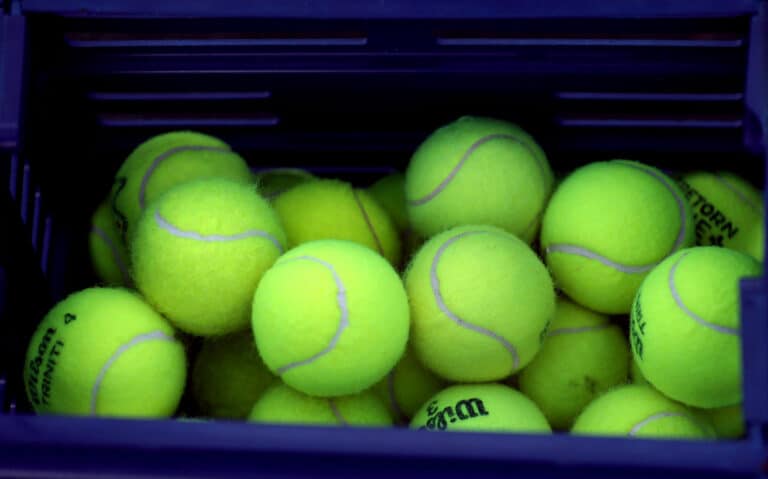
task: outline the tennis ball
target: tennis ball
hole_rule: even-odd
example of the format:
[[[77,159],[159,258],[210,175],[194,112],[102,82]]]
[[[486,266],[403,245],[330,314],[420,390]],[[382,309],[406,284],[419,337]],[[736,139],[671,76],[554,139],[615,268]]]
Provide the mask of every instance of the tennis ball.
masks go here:
[[[116,174],[111,194],[111,206],[124,242],[129,247],[136,224],[142,212],[151,201],[175,186],[188,181],[201,178],[220,177],[245,183],[252,182],[252,175],[245,161],[224,142],[211,136],[189,131],[179,131],[162,134],[151,138],[140,145],[128,156]]]
[[[687,407],[664,396],[650,386],[642,385],[624,385],[607,392],[590,403],[576,419],[571,432],[580,435],[597,435],[691,439],[705,439],[712,438],[711,427],[701,422]]]
[[[416,232],[427,238],[452,227],[471,224],[490,224],[504,229],[530,243],[537,233],[542,213],[552,190],[553,174],[543,151],[529,135],[516,125],[492,118],[465,116],[435,131],[414,152],[405,175],[405,187],[408,214],[412,225]]]
[[[316,178],[306,170],[294,168],[275,168],[260,171],[253,176],[260,194],[269,201],[273,201],[279,196],[295,186]]]
[[[544,415],[532,401],[521,393],[509,387],[499,384],[466,384],[450,386],[435,395],[417,412],[410,425],[413,429],[432,431],[479,431],[533,433],[550,433],[551,429]]]
[[[132,282],[129,267],[129,257],[121,238],[113,217],[108,200],[100,204],[91,219],[91,228],[89,236],[89,248],[92,266],[96,274],[104,285],[119,286],[130,286]]]
[[[369,388],[382,379],[396,364],[404,353],[409,331],[408,302],[400,277],[385,259],[368,248],[349,241],[335,240],[319,240],[300,245],[284,254],[264,275],[253,297],[252,326],[257,348],[266,365],[288,385],[302,392],[315,396],[338,396],[358,393]]]
[[[746,431],[742,405],[738,405],[728,406],[720,408],[708,409],[693,409],[694,413],[703,418],[707,422],[711,424],[717,437],[723,439],[737,439],[743,437]]]
[[[191,376],[192,394],[200,414],[207,417],[245,419],[248,415],[257,399],[275,379],[260,359],[250,332],[246,331],[221,337],[207,338],[196,358]]]
[[[153,305],[181,330],[197,336],[223,335],[248,328],[250,304],[259,279],[284,250],[285,237],[276,215],[267,202],[260,197],[252,185],[216,178],[185,183],[170,190],[147,208],[138,223],[132,250],[134,279],[138,288]]]
[[[428,368],[444,378],[456,382],[484,382],[504,379],[529,363],[540,348],[547,326],[555,312],[555,295],[551,278],[544,265],[525,242],[504,230],[490,226],[464,226],[454,228],[434,236],[416,253],[405,274],[405,283],[411,307],[412,329],[411,344],[420,361]]]
[[[634,357],[643,375],[651,384],[668,397],[692,406],[707,408],[715,408],[740,403],[742,399],[740,329],[739,280],[744,277],[759,276],[762,266],[751,256],[729,249],[709,246],[685,249],[666,259],[648,275],[638,291],[632,310],[630,325],[630,341]]]
[[[444,381],[420,364],[414,354],[407,349],[404,355],[392,371],[381,381],[375,386],[374,391],[388,406],[393,417],[401,422],[407,423],[426,401],[446,386]]]
[[[169,417],[175,412],[184,390],[186,377],[186,360],[184,348],[175,338],[173,328],[136,293],[120,288],[89,288],[72,294],[54,306],[43,319],[34,333],[27,349],[24,381],[28,397],[35,411],[39,413],[104,416],[149,417]]]
[[[544,215],[541,236],[541,249],[557,286],[574,301],[590,309],[607,314],[629,313],[634,296],[641,282],[651,269],[669,255],[684,247],[692,245],[694,240],[691,210],[675,183],[659,170],[636,162],[617,160],[606,162],[596,162],[577,169],[563,181],[553,195]]]
[[[377,396],[370,391],[366,391],[359,394],[329,398],[312,397],[295,390],[282,383],[277,383],[268,389],[255,404],[248,417],[249,421],[268,423],[298,423],[310,425],[373,426],[387,427],[392,425],[392,420],[388,413],[387,408]]]
[[[611,323],[608,317],[588,310],[564,298],[558,298],[555,314],[542,347],[531,363],[522,370],[519,376],[520,391],[536,402],[554,429],[568,429],[580,411],[598,395],[615,386],[626,382],[630,356],[629,347],[624,332],[616,325]]]
[[[743,179],[733,173],[696,171],[686,174],[678,182],[693,211],[697,245],[707,245],[722,246],[746,253],[759,261],[763,261],[764,235],[764,212],[762,192]]]
[[[397,229],[402,232],[408,229],[410,226],[407,213],[405,195],[405,176],[401,173],[393,173],[378,180],[367,189],[368,192],[383,208],[393,221]]]
[[[351,184],[337,180],[317,180],[301,184],[279,196],[273,204],[281,219],[287,236],[289,247],[320,239],[335,239],[352,241],[365,246],[379,253],[394,265],[400,264],[401,246],[398,234],[390,218],[378,203],[366,191],[353,188]]]

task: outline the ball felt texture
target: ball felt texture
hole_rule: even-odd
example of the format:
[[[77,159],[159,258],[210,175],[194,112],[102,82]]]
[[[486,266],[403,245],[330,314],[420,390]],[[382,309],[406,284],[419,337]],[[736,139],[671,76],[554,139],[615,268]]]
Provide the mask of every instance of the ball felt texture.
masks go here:
[[[598,395],[617,385],[625,383],[627,379],[630,353],[625,333],[605,316],[586,309],[564,298],[558,298],[555,314],[542,347],[529,365],[520,372],[519,379],[519,390],[533,400],[543,412],[554,429],[568,430],[581,410]]]
[[[684,247],[692,245],[694,240],[691,210],[676,184],[659,170],[636,162],[616,160],[607,162],[596,162],[577,169],[563,181],[553,195],[544,215],[541,234],[541,249],[557,286],[574,301],[592,310],[609,314],[629,314],[633,298],[641,282],[651,269],[669,255]]]
[[[506,121],[482,117],[465,116],[435,131],[417,149],[411,159],[405,175],[405,188],[409,221],[417,233],[427,238],[452,227],[470,224],[487,224],[497,226],[521,237],[530,243],[538,230],[541,216],[552,189],[553,175],[549,164],[541,149],[530,136],[519,127]]]
[[[550,433],[551,429],[544,415],[531,400],[515,389],[500,384],[491,383],[487,384],[464,384],[450,386],[429,399],[413,418],[410,427],[414,429],[433,431],[474,431],[536,433]]]
[[[392,425],[392,420],[383,401],[370,391],[366,391],[359,394],[328,398],[313,397],[297,391],[282,383],[278,382],[268,389],[254,405],[248,419],[253,422],[272,423],[295,423],[307,425],[325,425],[387,427]]]
[[[91,229],[89,235],[89,249],[92,267],[101,283],[108,286],[132,286],[129,264],[129,256],[124,245],[111,210],[109,200],[101,203],[93,215],[91,221]]]
[[[401,254],[401,246],[398,233],[392,221],[384,210],[366,191],[354,188],[348,182],[326,179],[303,183],[282,194],[273,203],[281,219],[288,239],[289,247],[293,247],[310,241],[322,239],[333,239],[353,241],[381,254],[394,265],[399,265]]]
[[[409,315],[407,298],[400,277],[385,259],[370,249],[353,242],[340,240],[318,240],[303,244],[287,252],[264,275],[253,297],[252,329],[259,352],[267,366],[288,385],[307,394],[324,397],[355,394],[369,388],[382,379],[396,364],[404,353],[409,331]]]
[[[37,413],[125,417],[170,417],[176,410],[185,387],[186,375],[186,358],[183,346],[176,340],[174,329],[136,293],[123,288],[90,288],[73,293],[54,306],[43,319],[32,336],[27,352],[24,373],[24,382],[31,405]]]
[[[405,283],[411,307],[412,329],[411,345],[419,359],[425,366],[445,379],[456,382],[486,382],[504,379],[528,364],[539,349],[547,327],[555,312],[555,295],[551,278],[544,265],[524,241],[503,230],[490,226],[462,226],[443,232],[430,239],[417,253],[405,273]]]
[[[245,183],[252,183],[252,175],[245,161],[224,142],[214,137],[191,131],[177,131],[154,136],[137,147],[126,159],[116,174],[111,193],[111,206],[124,241],[129,247],[137,222],[143,211],[155,198],[177,185],[196,179],[219,177]]]
[[[407,423],[421,406],[430,398],[445,387],[447,383],[423,366],[412,352],[408,350],[392,371],[381,381],[373,389],[388,406],[393,417],[400,422]]]
[[[266,367],[258,354],[250,330],[221,337],[206,338],[195,360],[191,376],[192,394],[199,414],[205,417],[240,419],[247,418],[255,402],[271,383],[277,380]]]
[[[266,201],[258,195],[252,185],[216,178],[185,183],[169,191],[149,206],[139,221],[132,249],[134,279],[138,288],[152,305],[180,329],[190,334],[201,336],[215,336],[248,329],[253,294],[262,275],[284,250],[286,240],[277,216]]]
[[[272,201],[295,186],[316,178],[306,170],[295,168],[275,168],[273,169],[268,169],[257,172],[254,177],[259,193],[267,200]]]
[[[614,389],[599,397],[589,404],[577,418],[571,431],[573,434],[642,437],[689,439],[712,439],[711,426],[705,424],[687,407],[666,397],[650,386],[642,385],[625,385]]]
[[[630,341],[634,357],[643,375],[651,384],[668,397],[692,406],[708,408],[722,407],[740,403],[742,398],[741,375],[739,282],[741,278],[759,276],[762,266],[750,256],[730,249],[709,246],[690,248],[679,252],[664,261],[648,275],[637,294],[632,310],[630,326]]]
[[[695,171],[685,175],[680,179],[679,184],[693,211],[697,245],[710,245],[727,247],[750,255],[759,261],[763,261],[764,235],[764,216],[763,193],[742,178],[730,172],[715,172]]]

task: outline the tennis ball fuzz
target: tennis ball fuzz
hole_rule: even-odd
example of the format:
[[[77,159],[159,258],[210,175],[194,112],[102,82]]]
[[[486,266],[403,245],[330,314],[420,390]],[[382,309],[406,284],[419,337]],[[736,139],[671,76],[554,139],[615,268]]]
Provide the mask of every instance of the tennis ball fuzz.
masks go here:
[[[175,338],[173,328],[136,293],[120,288],[90,288],[72,294],[54,306],[42,320],[32,337],[27,351],[24,381],[28,397],[35,411],[41,413],[76,415],[142,417],[169,417],[175,412],[184,390],[186,377],[186,360],[184,348]]]
[[[611,323],[608,317],[588,310],[564,298],[558,298],[555,314],[542,347],[533,360],[519,375],[519,389],[537,404],[555,429],[568,429],[580,411],[598,395],[617,385],[625,383],[627,379],[630,355],[629,346],[624,333],[618,325]]]
[[[132,286],[129,264],[129,256],[124,245],[111,210],[109,200],[100,204],[91,219],[91,228],[89,236],[89,248],[91,260],[94,271],[104,285],[113,286]]]
[[[488,224],[502,228],[530,243],[537,232],[543,210],[552,190],[553,174],[545,155],[533,138],[516,125],[498,119],[465,116],[435,131],[418,148],[413,155],[405,175],[405,189],[410,222],[417,233],[426,238],[452,227],[471,224]]]
[[[678,182],[693,211],[696,237],[696,245],[710,245],[727,247],[748,254],[759,261],[763,260],[764,250],[764,217],[763,194],[748,182],[733,173],[696,171],[686,174]]]
[[[269,385],[276,380],[263,363],[257,352],[250,330],[220,337],[206,338],[195,360],[191,376],[192,394],[200,414],[205,417],[243,419],[247,417],[256,401]]]
[[[514,389],[500,384],[492,383],[488,384],[466,384],[450,386],[435,395],[417,412],[410,425],[413,429],[432,431],[474,431],[536,433],[550,433],[551,429],[544,415],[530,399]]]
[[[640,284],[651,269],[669,255],[680,249],[693,244],[694,239],[691,210],[676,184],[664,174],[655,168],[632,161],[617,160],[591,163],[576,170],[563,181],[553,195],[544,215],[541,234],[541,249],[557,286],[574,301],[592,310],[608,314],[620,314],[629,313],[634,296]]]
[[[711,246],[685,249],[666,259],[648,275],[638,291],[632,310],[630,326],[630,340],[634,358],[642,374],[651,384],[668,397],[689,405],[704,408],[714,408],[738,404],[742,401],[741,367],[739,282],[740,278],[758,276],[762,271],[761,265],[752,257],[733,250]]]
[[[625,385],[607,392],[590,403],[576,419],[571,432],[578,435],[596,435],[663,438],[672,439],[712,439],[711,426],[704,423],[685,406],[666,397],[650,386],[644,385]]]
[[[517,237],[501,229],[489,226],[464,226],[451,229],[431,238],[415,255],[405,274],[405,283],[411,307],[412,327],[411,344],[420,361],[428,368],[447,380],[458,382],[484,382],[502,380],[527,365],[539,350],[547,327],[555,312],[555,295],[551,277],[543,264],[527,244]]]
[[[354,188],[349,183],[337,180],[315,180],[298,185],[278,197],[273,204],[281,219],[286,232],[289,247],[320,239],[333,239],[353,241],[381,254],[394,265],[398,265],[401,257],[401,243],[394,225],[385,211],[366,191]]]
[[[191,131],[177,131],[154,136],[138,146],[126,159],[116,174],[111,194],[112,208],[125,244],[130,246],[136,224],[142,212],[154,199],[175,186],[195,179],[219,177],[245,183],[251,183],[252,175],[245,161],[224,142],[214,137]]]
[[[286,240],[278,218],[267,202],[260,197],[252,185],[216,178],[186,183],[170,190],[149,206],[139,221],[132,249],[134,279],[138,288],[150,303],[180,329],[190,334],[201,336],[223,335],[248,328],[253,294],[262,275],[284,251]]]
[[[408,302],[400,277],[385,259],[370,249],[349,241],[335,240],[319,240],[300,245],[284,254],[264,275],[253,297],[252,328],[258,350],[266,365],[288,385],[307,394],[326,397],[355,394],[369,388],[382,379],[396,364],[404,353],[409,331]]]
[[[392,420],[383,402],[369,390],[359,394],[328,398],[313,397],[302,393],[291,388],[283,383],[278,382],[266,390],[263,395],[254,405],[247,419],[252,422],[271,423],[289,423],[309,425],[322,425],[388,427],[392,425]]]

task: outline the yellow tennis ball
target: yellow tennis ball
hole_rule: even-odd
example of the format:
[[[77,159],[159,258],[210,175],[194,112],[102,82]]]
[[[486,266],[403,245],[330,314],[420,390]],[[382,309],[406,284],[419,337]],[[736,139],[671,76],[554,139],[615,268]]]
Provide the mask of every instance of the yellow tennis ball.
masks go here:
[[[394,265],[400,264],[401,246],[397,231],[392,221],[383,209],[366,191],[354,188],[347,182],[325,179],[306,182],[295,187],[279,196],[273,204],[281,219],[288,239],[289,247],[320,239],[335,239],[352,241],[367,247],[379,253]]]
[[[349,241],[335,240],[319,240],[300,245],[284,254],[264,275],[253,297],[252,322],[253,332],[258,350],[266,365],[288,385],[304,393],[316,396],[334,396],[354,394],[369,388],[382,379],[396,364],[404,353],[409,331],[408,302],[400,277],[385,259],[368,248]]]
[[[374,391],[388,406],[393,417],[400,422],[408,422],[423,404],[430,398],[446,386],[444,381],[423,366],[412,352],[407,349],[405,354],[392,371],[381,381],[375,386]]]
[[[707,245],[722,246],[746,253],[759,261],[763,260],[764,250],[764,217],[763,194],[747,181],[732,173],[696,171],[685,175],[679,180],[679,184],[693,210],[697,245]]]
[[[221,337],[206,338],[195,360],[191,376],[192,395],[197,406],[198,412],[205,417],[246,419],[257,399],[275,379],[263,363],[257,352],[250,330]]]
[[[504,230],[490,226],[464,226],[451,229],[431,238],[416,254],[405,274],[405,282],[411,306],[412,328],[411,344],[420,361],[431,370],[449,380],[459,382],[484,382],[504,379],[529,363],[540,348],[547,326],[555,311],[555,295],[551,278],[544,265],[525,242]]]
[[[302,183],[315,179],[315,177],[308,171],[296,168],[276,168],[272,169],[268,169],[257,172],[254,177],[259,193],[269,201],[274,201],[276,198],[292,188]]]
[[[130,275],[129,256],[124,245],[111,210],[109,200],[100,204],[91,219],[91,229],[89,235],[89,248],[92,266],[96,274],[104,285],[119,286],[130,286],[132,282]]]
[[[224,142],[211,136],[189,131],[179,131],[162,134],[151,138],[140,145],[128,156],[116,174],[111,194],[112,208],[124,241],[129,247],[136,224],[142,212],[151,201],[175,186],[195,179],[219,177],[250,184],[252,175],[245,161]]]
[[[671,398],[692,406],[711,408],[733,405],[742,401],[740,332],[739,279],[746,277],[759,276],[762,266],[752,257],[730,249],[703,246],[686,249],[666,259],[649,274],[638,291],[632,310],[630,328],[630,341],[635,359],[644,377],[660,391]]]
[[[295,423],[309,425],[327,425],[383,427],[392,426],[392,421],[386,407],[380,399],[370,391],[366,391],[359,394],[328,398],[313,397],[297,391],[282,383],[276,383],[266,391],[253,407],[248,418],[251,422],[274,423]]]
[[[720,408],[708,409],[693,409],[693,411],[707,422],[711,424],[717,437],[723,439],[736,439],[744,437],[746,431],[742,405],[738,405],[728,406]]]
[[[590,403],[576,419],[571,432],[578,435],[596,435],[691,439],[712,439],[711,426],[705,424],[687,407],[666,397],[650,386],[642,385],[624,385],[607,392]]]
[[[252,297],[260,278],[284,250],[285,237],[276,214],[251,185],[215,178],[185,183],[170,190],[147,208],[139,221],[133,242],[132,257],[134,279],[138,288],[153,305],[181,330],[199,336],[223,335],[248,328]]]
[[[537,404],[555,429],[568,429],[580,411],[598,395],[615,386],[626,382],[630,356],[629,347],[625,334],[618,325],[611,323],[608,317],[588,310],[564,298],[559,298],[555,314],[542,347],[533,360],[519,375],[519,389]]]
[[[492,118],[465,116],[435,131],[418,148],[413,155],[405,175],[405,188],[409,219],[416,232],[427,238],[452,227],[470,224],[489,224],[505,229],[530,243],[537,233],[542,213],[552,190],[553,174],[544,152],[529,135],[516,125]]]
[[[590,309],[607,314],[629,313],[634,296],[640,284],[651,269],[669,255],[682,248],[694,244],[691,210],[676,184],[659,170],[636,162],[616,160],[607,162],[596,162],[577,169],[563,181],[553,195],[544,215],[541,236],[541,246],[547,264],[558,287],[574,301]]]
[[[378,180],[369,187],[367,191],[384,209],[393,221],[398,230],[402,232],[408,229],[410,226],[407,213],[405,195],[405,176],[401,173],[393,173]]]
[[[417,412],[411,423],[410,427],[414,429],[433,431],[477,431],[533,433],[551,433],[551,428],[543,414],[533,401],[514,389],[500,384],[491,383],[489,384],[465,384],[450,386],[436,394]]]
[[[136,293],[120,288],[90,288],[72,294],[54,306],[38,326],[29,344],[24,372],[24,381],[28,397],[35,411],[41,413],[104,416],[150,417],[169,417],[176,411],[184,389],[186,377],[186,360],[184,348],[176,339],[174,329]]]

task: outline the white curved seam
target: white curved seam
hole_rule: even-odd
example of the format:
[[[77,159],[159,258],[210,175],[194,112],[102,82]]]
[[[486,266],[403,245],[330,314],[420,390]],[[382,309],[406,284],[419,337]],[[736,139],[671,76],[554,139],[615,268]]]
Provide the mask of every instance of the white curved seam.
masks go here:
[[[634,437],[639,433],[641,429],[650,423],[663,419],[671,417],[678,417],[689,418],[686,414],[674,412],[661,412],[652,415],[646,418],[633,426],[629,432],[627,436]]]
[[[512,356],[514,369],[519,368],[519,357],[515,347],[511,343],[501,336],[485,328],[473,324],[460,318],[453,312],[449,309],[442,296],[440,289],[440,282],[437,273],[437,266],[441,257],[449,246],[463,237],[475,234],[487,234],[490,232],[482,231],[467,231],[459,234],[450,238],[442,244],[436,253],[430,269],[430,281],[432,289],[438,308],[450,319],[460,326],[486,336],[499,342]]]
[[[127,343],[121,345],[104,364],[100,370],[95,381],[91,392],[90,411],[91,416],[96,414],[97,400],[101,385],[107,373],[112,365],[126,352],[133,347],[146,341],[157,340],[175,342],[175,338],[161,331],[155,331],[153,332],[141,334],[136,336]]]
[[[332,351],[336,346],[340,339],[343,332],[349,325],[349,313],[345,287],[341,279],[336,271],[331,264],[321,259],[310,256],[301,256],[282,261],[282,264],[292,261],[306,260],[315,262],[323,266],[331,272],[337,289],[337,304],[341,314],[337,330],[326,348],[306,359],[287,364],[277,369],[277,374],[283,374],[293,368],[311,363]]]
[[[689,309],[685,304],[676,288],[674,279],[676,271],[681,262],[689,253],[687,252],[680,255],[680,256],[671,268],[668,278],[668,283],[671,294],[677,305],[686,315],[698,323],[703,326],[724,334],[737,335],[739,334],[739,329],[720,325],[710,322],[706,320]]]
[[[146,189],[153,173],[162,162],[175,154],[185,151],[216,151],[220,152],[231,153],[230,149],[222,147],[199,146],[189,145],[175,147],[165,151],[154,159],[142,178],[139,191],[139,204],[142,211],[145,207],[146,199]]]
[[[667,182],[665,178],[655,172],[639,166],[626,162],[620,162],[624,165],[636,169],[649,175],[658,181],[668,190],[675,200],[677,204],[680,216],[680,228],[676,239],[670,251],[662,258],[658,261],[649,264],[636,266],[626,265],[613,261],[608,258],[586,248],[580,246],[568,244],[554,244],[547,246],[546,253],[555,252],[560,252],[578,255],[586,258],[596,260],[605,265],[624,273],[631,274],[644,273],[652,269],[656,266],[665,258],[677,250],[682,246],[686,236],[685,205],[683,198],[676,194],[675,190],[671,184]]]
[[[341,413],[336,403],[332,397],[328,399],[329,406],[338,423],[346,426],[350,424],[348,422]]]
[[[481,146],[491,141],[498,139],[505,139],[513,141],[524,147],[531,155],[542,173],[542,179],[546,176],[544,171],[544,167],[535,152],[523,141],[511,134],[504,134],[498,133],[485,136],[474,142],[464,153],[459,161],[450,172],[436,188],[426,195],[420,198],[414,199],[407,199],[410,204],[416,206],[424,204],[433,199],[445,189],[458,173],[472,154]]]
[[[155,211],[154,216],[157,224],[160,228],[177,237],[208,242],[213,242],[234,241],[254,237],[260,237],[268,240],[277,248],[280,253],[283,253],[283,248],[278,239],[266,231],[258,230],[250,230],[230,235],[221,235],[219,234],[205,235],[192,231],[183,230],[173,225],[162,216],[159,211]]]
[[[734,194],[754,212],[759,214],[760,210],[759,206],[752,202],[744,193],[737,189],[737,187],[724,178],[716,174],[715,176],[716,181],[720,182],[724,187],[728,189]]]

